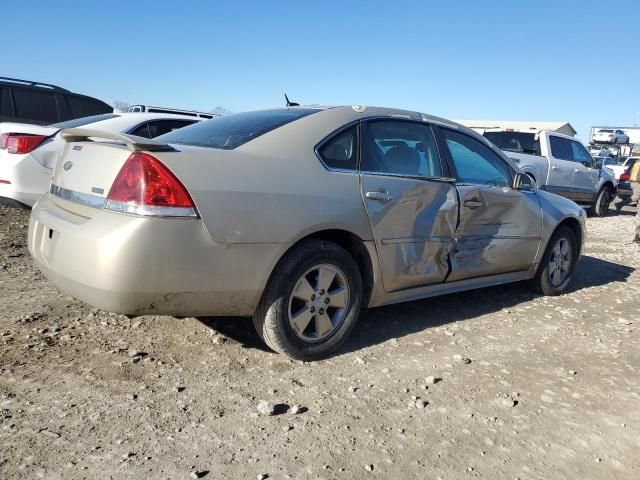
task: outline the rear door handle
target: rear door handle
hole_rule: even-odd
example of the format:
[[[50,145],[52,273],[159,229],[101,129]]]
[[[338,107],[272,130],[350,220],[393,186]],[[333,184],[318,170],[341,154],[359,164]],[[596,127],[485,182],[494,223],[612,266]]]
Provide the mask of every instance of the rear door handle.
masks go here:
[[[477,208],[482,206],[484,204],[480,201],[476,200],[465,200],[463,203],[463,205],[469,208]]]
[[[384,203],[391,201],[394,198],[390,194],[385,191],[381,192],[382,191],[375,191],[371,192],[366,192],[364,196],[368,199],[380,201]]]
[[[557,170],[558,168],[558,167],[554,165],[550,168],[553,170]]]

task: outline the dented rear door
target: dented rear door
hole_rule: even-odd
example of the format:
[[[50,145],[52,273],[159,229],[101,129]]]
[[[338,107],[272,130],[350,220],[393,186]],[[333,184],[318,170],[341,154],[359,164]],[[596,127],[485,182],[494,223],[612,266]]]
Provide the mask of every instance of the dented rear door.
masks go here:
[[[363,127],[361,170],[361,185],[363,201],[372,227],[381,268],[384,288],[387,292],[443,282],[450,271],[449,252],[452,246],[458,215],[458,203],[455,185],[446,178],[431,129],[427,124],[416,122],[405,122],[398,120],[368,121]]]

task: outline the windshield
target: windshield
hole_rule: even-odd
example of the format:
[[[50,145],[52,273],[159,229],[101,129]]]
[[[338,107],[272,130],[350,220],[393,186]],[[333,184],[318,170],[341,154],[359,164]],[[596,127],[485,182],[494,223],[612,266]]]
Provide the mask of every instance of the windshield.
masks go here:
[[[604,129],[602,129],[598,131],[600,132],[598,133],[613,133],[613,130]]]
[[[156,140],[167,143],[192,145],[211,148],[228,149],[233,149],[270,131],[278,128],[286,124],[320,111],[320,109],[294,107],[269,110],[246,112],[221,117],[196,124],[159,136]]]
[[[100,115],[97,115],[85,117],[57,123],[49,125],[50,127],[62,129],[69,128],[74,128],[96,122],[110,119],[119,117],[119,115],[113,114],[104,114]]]
[[[523,153],[536,155],[540,155],[540,144],[535,133],[521,132],[511,132],[503,131],[501,132],[485,132],[483,136],[490,141],[500,149],[519,153]]]

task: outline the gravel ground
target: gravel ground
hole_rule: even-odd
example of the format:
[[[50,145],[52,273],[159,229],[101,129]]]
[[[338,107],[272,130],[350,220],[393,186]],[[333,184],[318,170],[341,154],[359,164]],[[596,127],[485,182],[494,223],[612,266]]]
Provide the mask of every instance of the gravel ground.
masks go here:
[[[631,243],[634,209],[626,208],[622,215],[588,220],[588,242],[569,294],[553,298],[540,298],[521,285],[487,289],[366,311],[346,347],[331,359],[313,363],[295,362],[264,349],[247,319],[181,319],[159,316],[129,318],[99,311],[59,293],[33,266],[25,246],[29,213],[0,206],[0,479],[163,478],[249,479],[378,478],[640,479],[640,248]]]

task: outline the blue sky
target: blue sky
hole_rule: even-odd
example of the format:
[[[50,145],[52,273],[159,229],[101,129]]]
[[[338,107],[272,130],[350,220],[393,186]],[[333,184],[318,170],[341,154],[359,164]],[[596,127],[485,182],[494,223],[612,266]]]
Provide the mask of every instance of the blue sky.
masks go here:
[[[2,8],[3,65],[0,75],[49,82],[108,101],[119,100],[208,111],[218,105],[237,111],[283,105],[283,91],[300,103],[379,105],[412,109],[453,119],[570,120],[584,140],[591,125],[633,125],[640,110],[640,1],[479,1],[463,0],[442,2],[402,1],[206,1],[161,2],[148,0],[95,2],[0,0]]]

